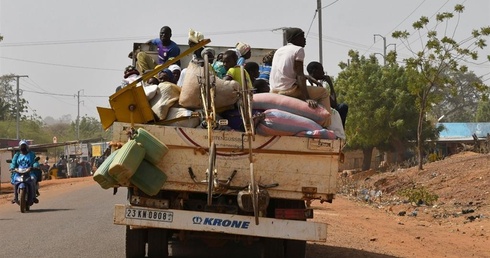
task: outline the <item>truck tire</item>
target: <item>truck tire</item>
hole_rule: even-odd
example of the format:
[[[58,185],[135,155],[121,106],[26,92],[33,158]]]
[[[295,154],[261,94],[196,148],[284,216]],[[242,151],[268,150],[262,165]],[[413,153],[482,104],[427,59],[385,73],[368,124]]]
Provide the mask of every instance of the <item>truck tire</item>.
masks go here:
[[[130,226],[126,226],[126,242],[125,247],[126,257],[129,258],[145,257],[145,256],[147,229],[130,229]]]
[[[265,258],[284,258],[284,240],[282,239],[267,238],[263,238],[262,244],[263,242],[262,257]]]
[[[285,258],[304,258],[306,254],[306,241],[302,240],[285,240],[284,244],[285,246]]]
[[[158,257],[167,258],[169,254],[168,253],[168,230],[164,229],[156,228],[149,228],[148,231],[148,256],[149,258]]]

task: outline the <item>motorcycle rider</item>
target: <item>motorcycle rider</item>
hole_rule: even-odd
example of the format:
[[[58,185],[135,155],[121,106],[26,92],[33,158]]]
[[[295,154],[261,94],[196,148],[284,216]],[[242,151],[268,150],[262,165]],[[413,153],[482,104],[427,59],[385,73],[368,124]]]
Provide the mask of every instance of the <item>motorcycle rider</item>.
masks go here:
[[[21,140],[19,143],[19,147],[20,151],[16,152],[14,156],[10,165],[10,169],[12,173],[11,180],[11,184],[15,185],[14,174],[15,176],[14,170],[17,168],[25,168],[32,167],[36,164],[35,157],[35,153],[30,150],[26,140]],[[34,173],[31,172],[30,175],[34,180],[34,189],[37,182],[37,179]],[[18,195],[17,191],[15,191],[13,203],[15,203],[18,199]],[[38,203],[38,200],[35,195],[33,198],[34,203]]]

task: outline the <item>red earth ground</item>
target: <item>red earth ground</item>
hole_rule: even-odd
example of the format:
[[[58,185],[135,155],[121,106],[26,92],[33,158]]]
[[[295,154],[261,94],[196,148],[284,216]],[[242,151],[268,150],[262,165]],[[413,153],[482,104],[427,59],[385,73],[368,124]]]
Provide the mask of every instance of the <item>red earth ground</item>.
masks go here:
[[[436,162],[425,164],[422,172],[415,168],[404,169],[381,173],[369,171],[347,176],[339,176],[339,192],[332,204],[313,202],[312,206],[316,209],[314,221],[324,222],[328,224],[328,237],[326,243],[308,243],[307,250],[307,258],[334,257],[471,257],[490,257],[490,155],[470,152],[464,152]],[[46,191],[62,193],[69,190],[69,184],[95,184],[91,177],[80,178],[48,180],[41,182],[41,192]],[[10,184],[1,184],[0,205],[7,205],[12,196]],[[430,202],[417,201],[408,202],[408,196],[419,197]],[[402,190],[409,194],[401,195]],[[381,196],[374,195],[377,191]],[[416,196],[417,192],[424,195]],[[438,196],[436,201],[434,195]]]

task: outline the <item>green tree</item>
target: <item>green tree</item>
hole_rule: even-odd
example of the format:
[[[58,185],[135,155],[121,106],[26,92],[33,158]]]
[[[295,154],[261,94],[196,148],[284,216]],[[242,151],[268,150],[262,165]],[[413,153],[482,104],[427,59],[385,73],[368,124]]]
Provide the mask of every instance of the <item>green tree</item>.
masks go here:
[[[432,105],[431,114],[435,119],[443,117],[445,122],[470,122],[475,120],[475,110],[477,109],[479,101],[484,95],[482,91],[487,87],[482,84],[482,80],[472,72],[464,73],[456,72],[446,74],[446,76],[450,76],[455,83],[454,87],[446,88],[439,87],[437,92],[440,96],[441,100],[438,104]]]
[[[477,110],[475,118],[476,123],[477,122],[490,122],[490,100],[486,99],[487,100],[481,100],[478,104]]]
[[[347,120],[346,132],[348,137],[348,147],[352,149],[361,149],[363,153],[363,162],[362,169],[366,170],[370,168],[373,147],[382,150],[397,150],[401,154],[410,141],[414,139],[416,134],[411,128],[415,128],[417,117],[417,113],[413,103],[415,98],[407,91],[407,78],[404,68],[399,66],[395,61],[396,57],[393,51],[388,55],[387,66],[381,66],[373,55],[369,57],[359,56],[359,52],[349,51],[350,64],[340,63],[342,69],[335,82],[340,101],[349,103],[350,108]]]
[[[16,119],[16,114],[17,99],[16,92],[12,85],[16,80],[13,74],[8,75],[0,76],[0,121],[3,120]],[[27,107],[28,102],[23,98],[19,95],[19,113],[21,120],[26,118],[28,108]]]
[[[412,52],[413,56],[404,60],[409,71],[410,75],[409,80],[409,88],[412,94],[416,96],[416,105],[418,109],[417,141],[418,169],[423,170],[423,146],[425,139],[423,138],[424,124],[426,120],[426,115],[430,110],[433,105],[439,103],[441,100],[439,93],[441,89],[449,90],[455,87],[456,82],[450,77],[444,75],[451,72],[457,72],[466,73],[468,69],[465,65],[461,64],[461,60],[471,59],[478,60],[478,49],[482,49],[487,46],[484,38],[490,34],[490,27],[483,27],[477,30],[473,30],[470,36],[458,42],[452,37],[457,28],[457,23],[452,32],[449,28],[451,27],[450,21],[454,16],[454,12],[459,17],[464,10],[464,5],[456,5],[453,13],[445,12],[436,15],[436,23],[434,27],[429,28],[429,18],[423,16],[412,25],[418,35],[426,35],[426,41],[420,36],[420,42],[423,47],[418,51],[413,48],[409,39],[410,33],[406,31],[397,31],[393,32],[392,37],[401,40],[406,48]],[[441,36],[438,35],[438,26],[444,25]],[[490,60],[490,56],[486,57]]]
[[[104,131],[100,122],[100,121],[95,118],[86,116],[84,116],[80,118],[79,126],[79,130],[80,140],[85,139],[93,139],[98,138],[109,139],[110,137],[110,133]],[[73,133],[75,140],[77,137],[77,133],[76,122],[72,122],[70,128]]]

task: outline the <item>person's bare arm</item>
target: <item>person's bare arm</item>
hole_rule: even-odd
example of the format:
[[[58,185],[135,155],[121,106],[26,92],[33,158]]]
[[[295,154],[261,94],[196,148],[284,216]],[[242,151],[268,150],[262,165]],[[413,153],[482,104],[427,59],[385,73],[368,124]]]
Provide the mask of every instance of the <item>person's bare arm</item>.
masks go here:
[[[315,100],[311,100],[306,87],[306,76],[304,75],[303,68],[303,61],[295,61],[294,65],[294,69],[296,74],[296,78],[298,86],[302,93],[304,99],[308,104],[311,108],[315,108],[319,105],[318,104]]]
[[[333,83],[330,76],[326,75],[325,76],[325,80],[329,86],[330,90],[330,98],[331,106],[335,108],[337,107],[337,103],[336,94],[333,85]]]

